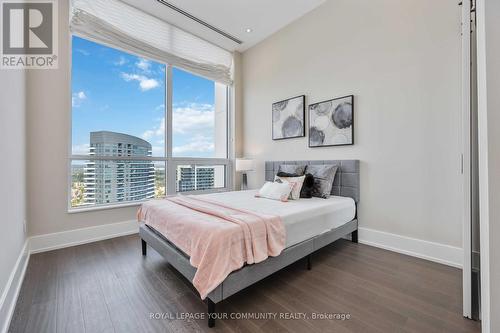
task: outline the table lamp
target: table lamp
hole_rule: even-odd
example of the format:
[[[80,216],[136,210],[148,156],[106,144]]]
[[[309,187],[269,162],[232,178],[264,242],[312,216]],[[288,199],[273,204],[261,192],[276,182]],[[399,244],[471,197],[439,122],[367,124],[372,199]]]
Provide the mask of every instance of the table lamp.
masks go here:
[[[235,164],[235,168],[237,172],[242,172],[242,177],[241,190],[246,190],[248,189],[247,180],[247,171],[251,171],[254,170],[254,161],[251,159],[241,158],[237,158]]]

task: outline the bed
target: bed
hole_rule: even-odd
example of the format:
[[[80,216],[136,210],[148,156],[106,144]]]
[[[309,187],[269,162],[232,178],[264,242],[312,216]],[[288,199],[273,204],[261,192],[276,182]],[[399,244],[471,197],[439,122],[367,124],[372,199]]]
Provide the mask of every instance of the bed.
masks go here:
[[[327,160],[325,161],[269,161],[265,163],[265,176],[267,181],[273,181],[280,164],[298,164],[302,165],[323,164],[334,164],[338,166],[332,190],[332,196],[328,199],[315,198],[290,201],[285,203],[277,201],[259,198],[255,198],[255,190],[207,194],[196,196],[239,208],[265,214],[270,213],[280,216],[286,231],[286,239],[285,248],[278,256],[270,257],[263,261],[255,264],[247,265],[231,273],[214,289],[207,295],[206,300],[208,307],[208,326],[213,327],[215,323],[216,304],[266,277],[303,258],[307,258],[307,268],[311,269],[311,254],[321,248],[341,238],[350,234],[353,242],[357,242],[357,231],[358,225],[356,209],[359,201],[359,160]],[[147,244],[158,252],[177,270],[186,278],[192,282],[197,269],[191,265],[189,256],[172,243],[161,233],[148,225],[141,223],[140,228],[140,235],[142,242],[142,254],[146,256]]]

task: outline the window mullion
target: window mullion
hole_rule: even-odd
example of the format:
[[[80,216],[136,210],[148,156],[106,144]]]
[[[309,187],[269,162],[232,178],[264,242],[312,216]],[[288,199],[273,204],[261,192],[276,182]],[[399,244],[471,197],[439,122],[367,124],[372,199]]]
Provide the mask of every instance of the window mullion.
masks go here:
[[[173,130],[172,126],[173,122],[173,93],[172,66],[167,64],[165,73],[166,91],[166,103],[165,110],[166,114],[165,119],[165,145],[167,164],[167,168],[166,187],[168,195],[172,195],[176,193],[176,166],[172,159],[173,134]]]
[[[225,176],[226,187],[231,191],[234,187],[234,177],[233,166],[231,162],[235,157],[235,128],[236,130],[235,121],[236,117],[234,111],[234,101],[232,93],[234,91],[231,87],[226,87],[226,150],[226,154],[227,162]]]
[[[172,69],[171,65],[167,65],[165,72],[166,91],[165,92],[166,96],[165,115],[165,148],[166,152],[165,153],[168,160],[172,157],[172,108],[173,110],[172,103]]]

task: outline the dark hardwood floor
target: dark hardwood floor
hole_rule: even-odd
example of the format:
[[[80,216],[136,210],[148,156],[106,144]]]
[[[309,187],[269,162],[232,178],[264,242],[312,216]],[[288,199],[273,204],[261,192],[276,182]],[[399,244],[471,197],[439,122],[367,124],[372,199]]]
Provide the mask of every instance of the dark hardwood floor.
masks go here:
[[[280,319],[216,320],[216,328],[208,329],[206,319],[196,318],[180,319],[174,318],[189,313],[196,315],[206,312],[206,306],[186,280],[149,247],[147,258],[142,256],[139,236],[135,235],[33,255],[30,260],[26,275],[10,327],[10,332],[197,332],[385,332],[480,332],[479,323],[464,319],[461,314],[461,270],[363,245],[341,240],[313,254],[312,270],[307,271],[305,259],[296,263],[217,305],[217,310],[228,315],[251,313],[299,314],[328,313],[350,314],[349,320],[321,319],[290,320]],[[151,314],[165,317],[151,320]]]

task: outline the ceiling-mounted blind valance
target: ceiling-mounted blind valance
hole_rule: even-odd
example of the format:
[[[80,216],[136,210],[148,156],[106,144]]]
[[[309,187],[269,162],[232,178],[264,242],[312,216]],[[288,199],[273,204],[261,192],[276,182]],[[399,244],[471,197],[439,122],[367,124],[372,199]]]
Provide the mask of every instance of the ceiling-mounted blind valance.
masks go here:
[[[77,35],[155,60],[167,63],[194,73],[228,85],[232,85],[232,72],[233,58],[232,53],[129,5],[117,0],[72,0],[72,5],[70,19],[70,30]]]

